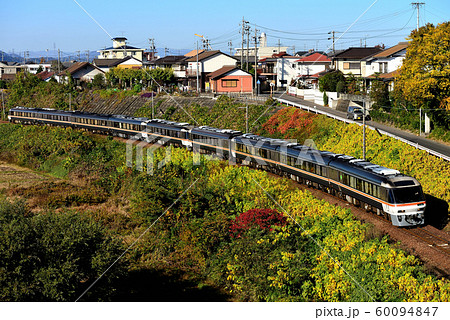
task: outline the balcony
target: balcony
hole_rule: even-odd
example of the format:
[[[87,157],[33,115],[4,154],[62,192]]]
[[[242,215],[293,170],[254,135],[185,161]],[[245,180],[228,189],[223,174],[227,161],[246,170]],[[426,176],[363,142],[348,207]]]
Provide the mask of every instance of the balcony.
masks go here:
[[[196,77],[197,75],[197,70],[195,69],[186,69],[186,77]],[[201,72],[200,71],[198,72],[199,76],[201,76]]]

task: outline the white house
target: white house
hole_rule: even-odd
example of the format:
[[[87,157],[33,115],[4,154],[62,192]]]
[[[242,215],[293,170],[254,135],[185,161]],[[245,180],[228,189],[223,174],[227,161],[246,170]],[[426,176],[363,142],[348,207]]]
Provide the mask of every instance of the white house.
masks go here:
[[[276,77],[277,81],[276,86],[280,88],[285,88],[290,85],[290,82],[297,77],[297,66],[296,62],[299,57],[295,56],[290,56],[286,55],[277,58],[276,69]]]
[[[77,62],[67,69],[57,75],[56,79],[60,82],[64,82],[66,77],[67,73],[71,74],[73,78],[77,83],[84,82],[92,82],[96,74],[105,74],[102,70],[91,64],[87,62]]]
[[[401,67],[406,54],[407,47],[409,46],[408,42],[401,42],[394,46],[372,56],[366,59],[366,63],[365,74],[363,74],[363,77],[367,77],[372,75],[376,73],[382,74],[389,73],[393,72],[397,70]]]
[[[25,63],[27,64],[23,64],[24,70],[32,74],[36,74],[40,66],[42,70],[43,71],[50,71],[51,67],[51,64],[47,63],[39,63],[41,64],[35,63]]]
[[[305,56],[295,61],[297,69],[297,81],[305,85],[317,84],[320,73],[325,71],[329,69],[331,65],[331,60],[327,55],[316,52]]]
[[[117,37],[112,39],[113,41],[113,46],[111,47],[105,48],[101,50],[98,50],[99,54],[98,59],[122,59],[128,56],[135,58],[142,62],[144,56],[143,54],[145,50],[143,49],[130,46],[126,43],[127,38],[123,37]]]
[[[94,59],[93,62],[94,66],[95,66],[100,69],[105,73],[109,71],[109,70],[113,68],[126,69],[140,69],[143,65],[142,61],[139,60],[135,58],[128,56],[128,57],[121,59]]]

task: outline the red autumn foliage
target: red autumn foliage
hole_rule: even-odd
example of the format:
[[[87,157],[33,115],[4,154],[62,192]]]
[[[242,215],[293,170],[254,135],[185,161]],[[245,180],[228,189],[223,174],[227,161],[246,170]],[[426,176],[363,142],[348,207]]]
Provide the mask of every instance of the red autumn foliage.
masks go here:
[[[282,214],[275,210],[269,209],[253,209],[242,213],[236,217],[232,224],[230,228],[230,232],[233,238],[237,238],[241,236],[244,232],[254,227],[258,227],[262,229],[271,231],[273,225],[280,226],[285,226],[287,223],[287,219]]]
[[[295,138],[297,133],[302,132],[308,135],[313,131],[314,126],[313,122],[317,115],[309,113],[293,107],[288,107],[279,111],[274,115],[263,125],[263,129],[271,134],[280,133],[284,135],[284,138]]]

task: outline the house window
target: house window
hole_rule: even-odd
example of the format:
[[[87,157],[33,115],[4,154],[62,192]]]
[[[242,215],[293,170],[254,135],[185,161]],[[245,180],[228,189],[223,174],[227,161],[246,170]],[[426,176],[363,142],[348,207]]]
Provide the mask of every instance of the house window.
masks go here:
[[[344,62],[343,66],[345,70],[354,69],[359,69],[360,67],[360,63],[356,63]]]
[[[237,84],[238,80],[222,80],[222,87],[237,87]]]
[[[383,63],[379,63],[379,72],[382,73],[387,73],[388,71],[388,63],[386,62],[381,62]]]

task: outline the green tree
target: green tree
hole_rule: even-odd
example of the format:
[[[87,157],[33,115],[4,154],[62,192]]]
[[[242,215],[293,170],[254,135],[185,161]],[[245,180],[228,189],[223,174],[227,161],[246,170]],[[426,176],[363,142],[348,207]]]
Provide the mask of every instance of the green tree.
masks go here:
[[[109,236],[103,227],[84,216],[74,213],[60,213],[32,214],[21,201],[12,203],[0,199],[0,300],[5,301],[74,301],[94,281],[95,281],[120,254],[121,246]],[[106,300],[114,291],[112,280],[118,277],[123,271],[123,265],[119,264],[109,270],[96,286],[91,289],[85,297],[88,300]]]
[[[92,86],[96,89],[103,89],[105,86],[105,76],[103,74],[99,73],[100,74],[95,75],[92,82]]]
[[[390,107],[390,101],[389,97],[388,84],[377,77],[371,84],[369,96],[373,103],[372,107],[375,109],[384,108],[386,109]]]
[[[436,26],[429,24],[413,31],[409,37],[409,46],[399,74],[396,78],[395,89],[401,98],[415,108],[423,108],[428,109],[445,108],[445,103],[442,102],[450,96],[450,22],[446,22]],[[450,116],[445,113],[433,113],[434,120],[448,126],[450,122]]]
[[[325,92],[323,91],[335,92],[338,90],[336,89],[337,85],[340,81],[344,81],[345,83],[345,77],[342,72],[338,70],[338,71],[329,72],[320,78],[319,79],[319,87],[320,91]]]
[[[356,77],[352,74],[350,73],[346,79],[346,84],[347,92],[350,94],[360,94],[362,89],[362,86],[361,79]]]

